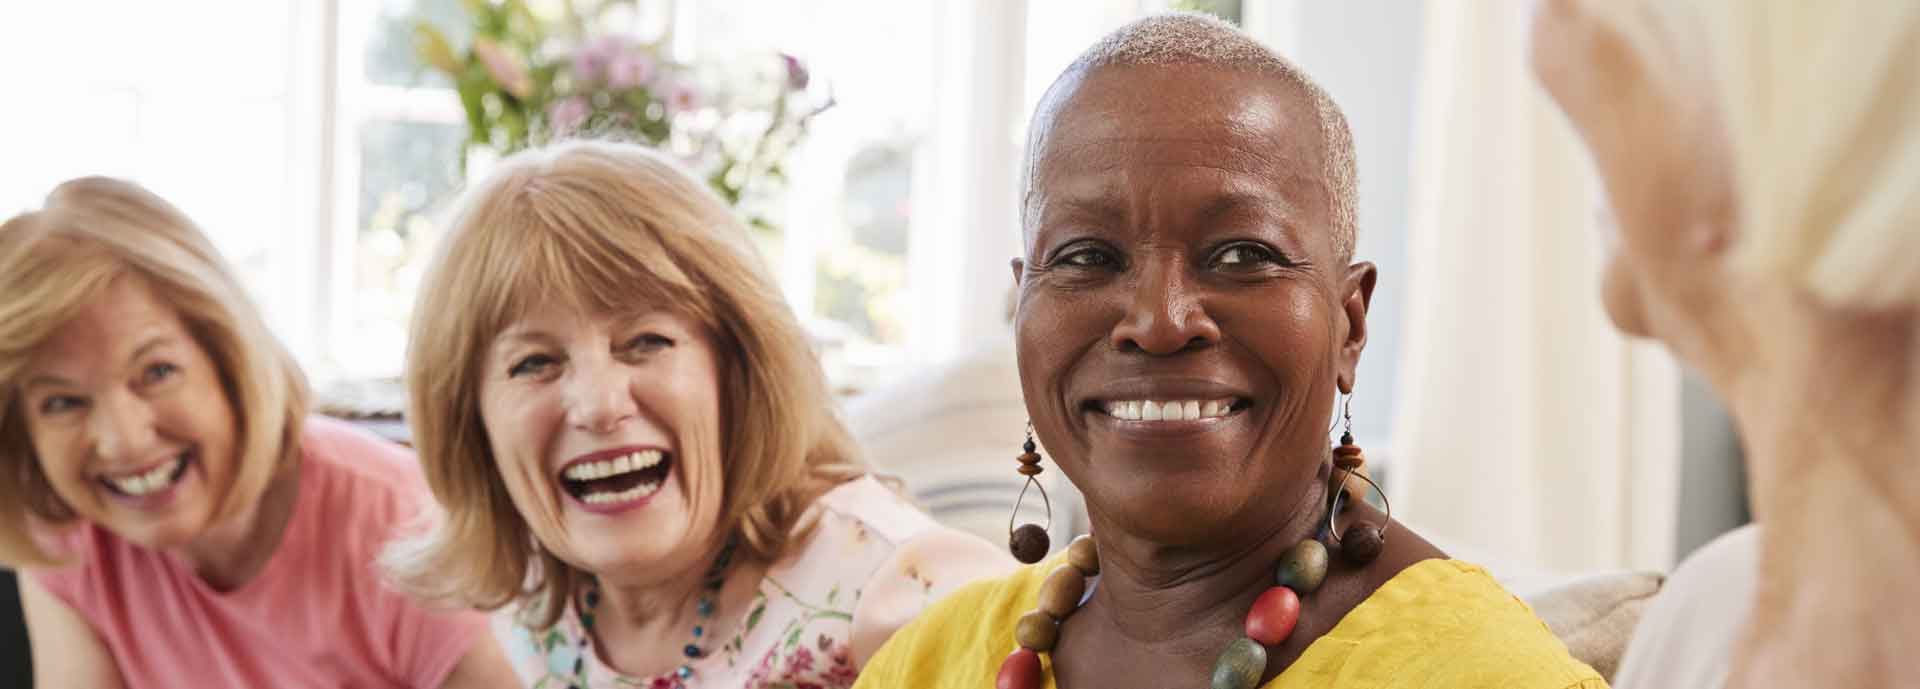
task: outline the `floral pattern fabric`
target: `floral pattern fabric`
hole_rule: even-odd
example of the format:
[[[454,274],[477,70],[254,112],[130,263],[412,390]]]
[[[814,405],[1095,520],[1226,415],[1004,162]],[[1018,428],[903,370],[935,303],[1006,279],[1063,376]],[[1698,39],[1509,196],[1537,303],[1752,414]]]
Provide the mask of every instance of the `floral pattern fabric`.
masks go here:
[[[728,639],[692,664],[690,677],[626,677],[602,663],[575,610],[571,609],[550,629],[533,629],[519,623],[518,615],[509,610],[496,616],[495,627],[525,685],[534,689],[839,689],[851,687],[857,675],[850,644],[854,611],[863,589],[900,544],[936,524],[872,477],[864,477],[831,490],[812,506],[820,519],[805,545],[769,569],[744,617]]]

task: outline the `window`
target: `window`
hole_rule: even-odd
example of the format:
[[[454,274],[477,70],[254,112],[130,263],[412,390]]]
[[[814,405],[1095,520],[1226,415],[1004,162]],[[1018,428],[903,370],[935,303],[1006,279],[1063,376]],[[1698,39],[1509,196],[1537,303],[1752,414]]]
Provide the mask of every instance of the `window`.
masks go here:
[[[208,0],[189,12],[170,4],[123,0],[85,2],[8,3],[0,20],[0,64],[7,64],[8,106],[0,110],[0,145],[8,162],[0,168],[0,212],[9,215],[40,206],[46,193],[61,181],[83,175],[106,175],[138,181],[179,207],[202,227],[231,262],[272,325],[302,357],[316,353],[308,337],[315,325],[297,306],[311,283],[308,259],[317,233],[306,210],[312,207],[311,187],[300,173],[311,162],[296,109],[305,77],[296,47],[305,9],[286,2]]]

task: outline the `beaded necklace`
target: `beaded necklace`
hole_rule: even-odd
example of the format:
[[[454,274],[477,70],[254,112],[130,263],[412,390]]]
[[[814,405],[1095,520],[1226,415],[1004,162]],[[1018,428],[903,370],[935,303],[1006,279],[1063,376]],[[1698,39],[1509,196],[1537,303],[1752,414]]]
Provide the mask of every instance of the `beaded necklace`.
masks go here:
[[[730,538],[703,577],[700,597],[696,604],[696,613],[699,620],[692,629],[691,640],[682,648],[683,663],[673,671],[652,678],[647,686],[667,686],[673,689],[685,689],[686,683],[694,674],[693,663],[709,654],[704,645],[706,641],[706,628],[715,614],[717,597],[725,582],[725,575],[737,542]],[[596,578],[582,595],[580,618],[585,631],[579,642],[580,653],[575,662],[575,675],[581,672],[586,654],[591,653],[590,646],[594,628],[595,610],[598,606],[600,595]]]
[[[1326,522],[1315,537],[1304,539],[1283,553],[1275,571],[1275,584],[1257,597],[1244,620],[1244,636],[1230,643],[1217,658],[1210,679],[1211,689],[1254,689],[1267,669],[1268,649],[1283,644],[1295,628],[1301,611],[1301,597],[1312,594],[1324,581],[1329,565],[1329,550],[1322,540],[1332,540],[1347,561],[1362,566],[1376,558],[1383,548],[1385,529],[1362,521],[1340,532],[1334,517],[1352,506],[1345,485],[1348,476],[1359,476],[1369,484],[1373,481],[1355,473],[1363,460],[1348,434],[1335,452],[1335,467],[1340,476],[1328,499]],[[1100,574],[1098,548],[1089,535],[1081,535],[1067,547],[1067,563],[1049,572],[1039,591],[1037,608],[1018,619],[1014,635],[1018,648],[1003,661],[996,678],[995,689],[1040,689],[1044,675],[1039,654],[1054,650],[1062,623],[1088,598],[1088,583]]]

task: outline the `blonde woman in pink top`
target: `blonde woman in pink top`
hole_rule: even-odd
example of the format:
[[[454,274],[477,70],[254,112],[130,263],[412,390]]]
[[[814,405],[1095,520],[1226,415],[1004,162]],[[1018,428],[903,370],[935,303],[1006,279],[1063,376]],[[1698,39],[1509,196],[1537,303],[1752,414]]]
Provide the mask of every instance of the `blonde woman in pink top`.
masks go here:
[[[88,177],[58,186],[41,208],[0,225],[0,533],[0,564],[22,569],[21,592],[39,687],[482,687],[510,685],[510,672],[478,613],[425,608],[383,584],[373,560],[379,548],[423,503],[424,488],[410,453],[337,423],[306,419],[307,392],[303,374],[269,332],[225,262],[191,221],[160,198],[131,183]]]

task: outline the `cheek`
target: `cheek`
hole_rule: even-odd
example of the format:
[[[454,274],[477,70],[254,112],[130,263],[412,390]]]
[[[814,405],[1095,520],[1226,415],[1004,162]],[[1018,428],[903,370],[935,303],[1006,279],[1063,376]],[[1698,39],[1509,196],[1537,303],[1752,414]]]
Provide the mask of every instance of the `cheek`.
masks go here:
[[[1224,335],[1253,352],[1285,388],[1330,372],[1328,364],[1334,351],[1334,321],[1328,299],[1318,291],[1301,284],[1289,284],[1283,289],[1230,300],[1217,300],[1214,312]]]
[[[45,425],[30,429],[31,443],[40,472],[63,500],[73,502],[85,491],[89,480],[86,476],[86,451],[82,433],[76,428],[58,428]]]
[[[545,483],[542,470],[545,445],[541,440],[557,418],[557,403],[541,390],[490,389],[482,389],[480,411],[481,419],[494,460],[511,497],[524,513],[542,503],[540,486]]]

